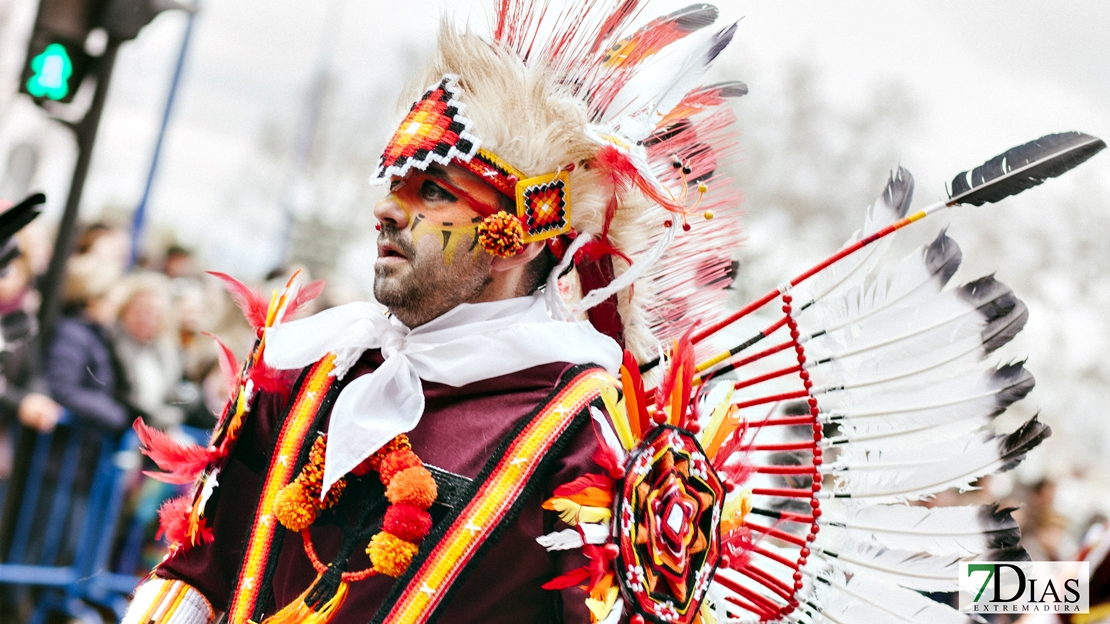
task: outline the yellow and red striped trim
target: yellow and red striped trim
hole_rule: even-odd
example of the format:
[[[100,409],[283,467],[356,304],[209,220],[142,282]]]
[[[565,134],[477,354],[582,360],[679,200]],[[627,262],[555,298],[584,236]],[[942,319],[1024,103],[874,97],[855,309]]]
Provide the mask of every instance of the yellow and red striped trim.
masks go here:
[[[334,367],[334,357],[329,354],[308,371],[281,428],[263,486],[259,504],[251,530],[234,596],[228,614],[229,624],[247,624],[252,617],[260,596],[264,575],[272,553],[272,547],[278,523],[272,511],[278,492],[295,478],[298,461],[306,439],[312,432],[316,416],[335,378],[329,375]]]
[[[214,619],[215,613],[211,605],[203,595],[193,587],[179,580],[171,580],[154,578],[145,582],[136,590],[134,599],[127,612],[121,620],[121,624],[207,624]]]
[[[581,373],[570,382],[515,436],[470,501],[424,558],[413,563],[419,565],[391,609],[380,622],[391,624],[418,624],[428,621],[443,602],[450,589],[484,542],[490,539],[535,476],[542,459],[570,427],[575,417],[599,396],[599,384],[615,384],[613,377],[601,369],[591,369]]]

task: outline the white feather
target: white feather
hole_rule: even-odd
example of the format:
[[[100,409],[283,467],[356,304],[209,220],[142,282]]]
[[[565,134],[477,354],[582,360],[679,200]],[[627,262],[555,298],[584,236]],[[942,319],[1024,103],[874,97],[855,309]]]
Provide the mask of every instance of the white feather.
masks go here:
[[[867,446],[895,444],[913,446],[936,440],[949,439],[977,431],[988,425],[994,417],[1015,400],[1020,399],[1033,385],[1032,377],[1018,364],[1007,368],[1018,372],[1007,374],[991,369],[978,372],[970,371],[940,382],[925,385],[917,389],[904,389],[894,392],[873,393],[869,389],[849,390],[827,394],[822,402],[822,421],[839,424],[841,435],[826,440],[831,444],[855,443]]]
[[[853,499],[865,499],[874,503],[889,503],[924,499],[937,492],[952,487],[965,491],[980,477],[1003,469],[1047,436],[1046,428],[1034,418],[1009,436],[973,435],[960,439],[907,448],[862,448],[846,444],[836,462],[822,466],[822,472],[836,474],[835,494],[848,495]],[[1002,455],[1007,443],[1012,447]]]
[[[958,564],[961,558],[955,555],[937,556],[891,549],[882,546],[854,543],[844,550],[838,551],[822,550],[817,554],[835,568],[855,574],[867,576],[918,591],[943,592],[958,590]]]
[[[821,613],[831,621],[847,624],[899,623],[904,622],[927,624],[969,624],[974,620],[949,606],[937,602],[915,592],[861,575],[846,577],[837,573],[832,579],[817,582],[817,600],[821,606]]]
[[[590,409],[591,416],[597,425],[606,443],[613,451],[616,455],[619,461],[623,463],[626,456],[626,452],[621,444],[608,419],[597,407],[591,406]]]
[[[894,234],[838,261],[807,280],[797,291],[796,299],[804,308],[811,302],[820,301],[845,285],[854,283],[852,277],[866,275],[894,241]],[[912,199],[914,181],[909,171],[899,167],[889,178],[884,192],[866,212],[863,226],[853,234],[844,246],[852,244],[895,222],[905,210]]]
[[[569,528],[537,537],[536,541],[548,551],[554,551],[569,550],[583,547],[582,536],[574,528]]]
[[[850,507],[828,500],[823,506],[821,544],[836,551],[852,542],[869,543],[912,552],[923,552],[935,555],[953,554],[963,556],[977,555],[997,547],[992,541],[991,531],[1012,532],[1012,545],[1016,545],[1017,523],[1004,513],[1005,520],[996,520],[991,508],[978,506],[927,507],[900,505],[874,505]]]

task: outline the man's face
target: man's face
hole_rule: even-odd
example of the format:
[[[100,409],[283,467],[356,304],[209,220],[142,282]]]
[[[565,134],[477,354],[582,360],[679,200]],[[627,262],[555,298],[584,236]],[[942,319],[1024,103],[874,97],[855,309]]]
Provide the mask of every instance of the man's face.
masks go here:
[[[491,256],[477,244],[477,229],[485,214],[492,212],[498,204],[498,192],[469,172],[455,166],[439,167],[432,165],[427,172],[414,171],[405,177],[392,179],[390,194],[374,208],[381,227],[375,271],[374,294],[378,301],[386,306],[409,327],[421,325],[441,315],[461,303],[479,300],[490,279]]]

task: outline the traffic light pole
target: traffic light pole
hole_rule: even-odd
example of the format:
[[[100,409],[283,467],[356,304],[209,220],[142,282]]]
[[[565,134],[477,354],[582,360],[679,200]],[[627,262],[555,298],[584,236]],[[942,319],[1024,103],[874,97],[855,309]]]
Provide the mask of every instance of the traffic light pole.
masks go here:
[[[90,107],[82,119],[71,126],[76,136],[78,154],[64,211],[59,225],[53,253],[41,288],[42,302],[39,315],[40,331],[43,346],[47,346],[61,310],[61,297],[65,276],[66,262],[72,249],[76,232],[78,211],[90,164],[101,115],[107,96],[110,80],[120,41],[110,38],[105,51],[98,60],[95,91]]]

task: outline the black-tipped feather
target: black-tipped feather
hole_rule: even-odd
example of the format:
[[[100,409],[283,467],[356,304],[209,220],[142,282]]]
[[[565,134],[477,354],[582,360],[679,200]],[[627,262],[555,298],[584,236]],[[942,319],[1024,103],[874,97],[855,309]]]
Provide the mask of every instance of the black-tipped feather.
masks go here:
[[[1085,161],[1106,147],[1105,141],[1083,133],[1073,131],[1043,136],[1036,140],[1010,149],[972,170],[959,173],[952,181],[951,187],[950,204],[969,204],[977,206],[998,201],[1040,184],[1049,178],[1058,176]]]
[[[1011,341],[1024,327],[1028,319],[1028,311],[1024,303],[1015,298],[1013,308],[1004,314],[988,322],[987,326],[982,331],[984,355],[988,355]],[[994,305],[984,307],[995,308]]]
[[[729,81],[725,82],[717,83],[705,87],[702,91],[716,90],[719,96],[725,98],[732,98],[741,97],[748,94],[749,90],[748,86],[744,83],[739,81]]]
[[[1005,472],[1017,466],[1024,458],[1026,453],[1037,446],[1051,435],[1051,430],[1049,426],[1042,423],[1035,416],[1009,435],[1001,436],[999,443],[999,457],[1007,461],[994,472]]]
[[[1001,508],[997,502],[991,505],[984,505],[980,507],[979,519],[984,535],[988,536],[991,551],[1003,549],[1013,549],[1019,545],[1021,532],[1017,522],[1011,515],[1017,508]]]
[[[1018,547],[1014,548],[1010,548],[991,550],[975,558],[980,561],[1005,562],[1026,562],[1032,560],[1024,548]]]
[[[962,261],[962,252],[957,243],[946,235],[946,229],[942,229],[934,240],[925,250],[924,261],[929,273],[935,275],[942,287],[947,284],[958,269]]]
[[[883,199],[887,205],[893,207],[898,219],[904,218],[908,212],[912,200],[914,189],[914,180],[909,171],[900,166],[897,170],[891,173],[883,193]]]
[[[1035,386],[1035,380],[1032,374],[1024,368],[1024,361],[1009,364],[998,368],[991,376],[991,383],[1003,388],[996,396],[997,406],[991,417],[999,416],[1012,404],[1024,398]]]

